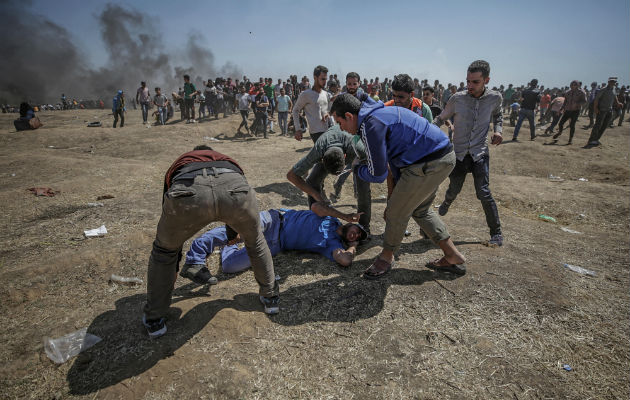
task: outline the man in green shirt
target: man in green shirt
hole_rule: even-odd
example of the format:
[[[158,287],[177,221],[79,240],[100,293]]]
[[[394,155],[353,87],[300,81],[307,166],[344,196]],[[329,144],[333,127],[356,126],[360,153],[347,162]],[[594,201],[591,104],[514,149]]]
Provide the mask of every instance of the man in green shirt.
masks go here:
[[[307,194],[309,207],[315,202],[326,202],[322,193],[324,180],[328,174],[339,175],[347,164],[354,165],[353,169],[367,158],[363,142],[357,139],[359,138],[341,130],[338,125],[333,125],[318,138],[311,150],[288,171],[287,178],[294,185]],[[361,214],[359,222],[369,234],[370,230],[371,210],[371,191],[369,182],[364,181],[354,174],[357,191],[357,211]],[[306,179],[302,178],[311,170]]]
[[[195,96],[198,92],[193,83],[191,83],[189,75],[184,75],[183,77],[185,82],[184,85],[184,105],[186,118],[188,123],[192,123],[196,122],[195,119],[194,100]]]

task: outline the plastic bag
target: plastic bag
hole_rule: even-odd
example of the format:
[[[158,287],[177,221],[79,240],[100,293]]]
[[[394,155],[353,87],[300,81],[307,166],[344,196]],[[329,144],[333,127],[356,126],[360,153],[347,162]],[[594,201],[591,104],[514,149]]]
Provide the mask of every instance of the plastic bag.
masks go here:
[[[87,333],[87,328],[82,329],[71,333],[59,338],[55,339],[47,337],[44,338],[44,348],[47,355],[52,361],[58,364],[64,363],[71,358],[77,355],[81,352],[93,346],[102,340],[100,337]]]

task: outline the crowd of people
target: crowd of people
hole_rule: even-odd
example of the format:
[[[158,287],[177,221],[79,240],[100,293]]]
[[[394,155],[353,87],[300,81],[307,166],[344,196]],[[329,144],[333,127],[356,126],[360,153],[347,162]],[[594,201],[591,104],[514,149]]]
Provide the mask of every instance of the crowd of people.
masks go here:
[[[389,273],[411,217],[419,225],[422,236],[434,242],[443,251],[443,256],[427,263],[426,268],[462,276],[466,273],[465,258],[458,250],[442,218],[452,206],[468,173],[473,175],[477,197],[481,201],[490,233],[489,246],[502,247],[503,237],[497,207],[489,188],[489,144],[498,145],[502,143],[503,99],[500,91],[488,88],[490,65],[479,59],[467,68],[467,84],[463,91],[451,86],[444,104],[444,90],[422,85],[406,74],[396,75],[393,80],[362,82],[357,72],[347,73],[344,86],[323,66],[314,67],[312,86],[306,77],[298,84],[295,76],[275,84],[268,78],[252,83],[246,78],[241,82],[234,82],[232,93],[238,93],[234,102],[210,103],[210,107],[231,107],[244,112],[241,127],[249,128],[246,116],[251,106],[256,113],[255,124],[265,132],[268,119],[277,113],[287,113],[280,120],[292,116],[295,140],[302,141],[307,130],[314,147],[288,171],[285,178],[308,196],[308,210],[273,209],[259,212],[254,192],[249,186],[237,161],[202,144],[178,158],[165,173],[162,212],[149,262],[147,301],[144,308],[143,322],[151,338],[166,334],[165,316],[169,305],[184,242],[210,222],[223,221],[226,225],[209,231],[193,241],[179,275],[201,284],[219,283],[206,266],[206,258],[215,248],[221,247],[222,270],[231,273],[252,267],[265,313],[279,313],[279,288],[275,278],[272,255],[286,249],[316,252],[344,267],[351,266],[358,247],[371,240],[371,183],[387,182],[387,204],[384,216],[386,224],[380,253],[362,275],[367,279],[378,279]],[[337,175],[336,189],[350,172],[353,176],[357,202],[355,214],[338,211],[322,189],[326,175]],[[194,98],[202,93],[186,77],[183,93],[185,120],[194,122]],[[449,187],[438,213],[432,208],[438,188],[448,177]],[[204,86],[216,94],[216,82],[207,81]],[[446,123],[451,131],[450,137],[438,127]],[[245,248],[239,250],[236,244],[242,240]],[[417,90],[421,92],[423,100],[414,96]]]
[[[557,141],[568,123],[571,145],[579,115],[588,115],[592,131],[585,148],[598,146],[605,130],[616,121],[620,127],[630,104],[625,86],[618,87],[617,77],[610,77],[606,84],[583,87],[576,79],[564,88],[544,89],[535,78],[526,86],[490,87],[490,64],[478,59],[466,69],[466,83],[444,86],[437,80],[431,85],[401,72],[392,79],[362,79],[357,72],[347,73],[344,82],[321,65],[314,68],[312,79],[291,75],[286,81],[260,77],[258,81],[219,78],[205,80],[198,89],[187,74],[182,87],[168,98],[158,86],[152,90],[142,81],[132,104],[140,107],[144,124],[165,124],[179,107],[180,120],[191,123],[239,112],[242,118],[236,135],[260,135],[267,138],[277,120],[281,135],[288,135],[291,125],[295,140],[302,141],[307,131],[313,145],[309,152],[286,172],[286,180],[308,195],[307,210],[272,209],[259,212],[255,195],[237,161],[203,144],[176,159],[165,174],[162,211],[149,261],[146,303],[142,319],[150,337],[155,338],[167,333],[165,320],[177,273],[199,284],[219,283],[206,266],[206,258],[216,247],[221,247],[221,268],[230,274],[252,267],[265,313],[279,313],[279,287],[275,277],[272,256],[285,249],[316,252],[344,267],[351,266],[358,247],[371,240],[371,184],[387,182],[387,205],[384,213],[385,225],[380,252],[363,274],[366,279],[379,279],[390,272],[410,218],[419,225],[421,236],[439,246],[443,256],[427,263],[426,268],[457,275],[466,274],[465,257],[458,250],[442,218],[453,207],[468,173],[472,175],[477,198],[481,203],[489,232],[488,246],[501,247],[504,240],[498,209],[489,187],[489,145],[501,145],[505,112],[509,113],[515,129],[511,140],[517,142],[524,119],[529,122],[530,140],[537,139],[536,126],[550,123],[545,132]],[[357,213],[344,213],[333,207],[345,180],[352,173]],[[112,100],[113,127],[125,125],[126,99],[121,89]],[[214,220],[226,223],[194,239],[179,272],[183,243]],[[436,212],[433,206],[439,185],[448,179],[448,188]],[[335,192],[328,196],[322,186],[327,175],[336,175]],[[20,109],[25,118],[34,118],[33,108],[24,102]],[[250,125],[249,112],[255,113]],[[439,128],[446,124],[447,133]]]
[[[393,79],[363,78],[357,73],[351,71],[343,84],[336,74],[329,74],[324,87],[306,76],[291,75],[285,80],[259,77],[258,81],[252,81],[245,75],[241,80],[219,77],[202,81],[198,89],[186,74],[183,86],[171,93],[171,99],[161,93],[160,87],[152,96],[144,81],[138,89],[133,106],[142,108],[143,123],[151,123],[148,118],[149,110],[153,109],[153,124],[165,124],[179,108],[180,120],[192,123],[211,118],[218,119],[221,113],[224,118],[232,114],[240,113],[242,121],[236,132],[238,136],[261,135],[266,138],[268,132],[274,133],[274,121],[278,126],[279,134],[289,136],[289,130],[302,133],[307,120],[305,113],[297,102],[301,93],[314,89],[320,95],[319,88],[323,89],[328,102],[332,102],[338,94],[356,91],[361,99],[368,97],[388,105],[405,103],[404,98],[399,101],[394,92],[404,91],[408,100],[413,102],[412,108],[420,107],[422,116],[430,122],[440,114],[453,94],[467,91],[467,86],[463,81],[457,85],[449,83],[445,86],[437,79],[430,85],[427,79],[421,80],[402,73]],[[529,121],[530,139],[534,140],[537,135],[535,128],[549,124],[544,134],[552,134],[557,127],[554,141],[560,136],[567,121],[570,129],[568,144],[572,143],[578,116],[588,116],[590,123],[583,128],[594,129],[587,146],[597,146],[605,128],[621,125],[630,107],[630,91],[624,86],[619,87],[616,77],[612,77],[610,82],[599,85],[595,82],[582,88],[582,82],[573,81],[566,87],[547,89],[535,79],[526,84],[515,88],[514,84],[495,86],[490,89],[501,94],[503,112],[509,115],[510,125],[515,127],[512,140],[517,141],[523,121]],[[452,119],[446,119],[449,136],[452,140]],[[298,113],[292,112],[296,104],[302,111]],[[398,89],[394,89],[394,83],[397,79]],[[255,117],[249,122],[250,112]]]

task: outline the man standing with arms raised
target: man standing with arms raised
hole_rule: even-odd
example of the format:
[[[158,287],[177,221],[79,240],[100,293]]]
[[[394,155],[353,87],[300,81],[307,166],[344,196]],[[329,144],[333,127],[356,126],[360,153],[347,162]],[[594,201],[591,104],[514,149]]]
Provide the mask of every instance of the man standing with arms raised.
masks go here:
[[[468,67],[467,78],[467,91],[453,94],[434,123],[439,126],[450,118],[454,116],[454,126],[453,143],[456,156],[456,164],[449,177],[450,183],[443,202],[439,208],[439,215],[445,216],[450,206],[460,192],[467,174],[472,172],[477,198],[481,201],[489,228],[491,237],[489,244],[499,246],[503,244],[503,239],[497,207],[489,188],[489,155],[487,141],[487,137],[491,120],[493,124],[492,144],[499,145],[502,141],[502,98],[499,92],[488,89],[490,66],[486,61],[476,60]]]

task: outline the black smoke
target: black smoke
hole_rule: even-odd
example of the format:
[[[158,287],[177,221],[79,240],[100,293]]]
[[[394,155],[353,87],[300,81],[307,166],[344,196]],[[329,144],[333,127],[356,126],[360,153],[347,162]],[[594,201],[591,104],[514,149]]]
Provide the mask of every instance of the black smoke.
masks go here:
[[[36,103],[58,103],[62,92],[69,98],[110,100],[120,88],[124,90],[133,98],[140,81],[146,81],[150,88],[161,86],[164,94],[183,85],[183,73],[189,74],[194,81],[221,76],[237,78],[243,74],[239,67],[229,62],[217,69],[212,51],[204,45],[202,35],[191,32],[185,45],[180,49],[166,49],[161,35],[152,19],[135,10],[110,3],[106,5],[95,21],[100,29],[102,44],[108,60],[105,65],[94,67],[90,65],[65,28],[36,13],[28,2],[3,1],[0,22],[0,103],[16,103],[26,100]]]

